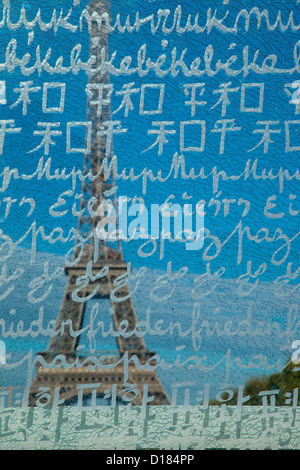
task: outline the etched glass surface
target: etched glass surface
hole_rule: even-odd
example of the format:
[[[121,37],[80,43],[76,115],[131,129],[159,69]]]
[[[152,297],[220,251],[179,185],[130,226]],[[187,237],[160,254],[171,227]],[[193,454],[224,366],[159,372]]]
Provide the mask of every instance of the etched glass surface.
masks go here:
[[[299,317],[299,223],[300,79],[299,2],[295,0],[243,2],[230,0],[155,0],[85,0],[1,1],[0,17],[0,449],[299,449],[300,322]]]

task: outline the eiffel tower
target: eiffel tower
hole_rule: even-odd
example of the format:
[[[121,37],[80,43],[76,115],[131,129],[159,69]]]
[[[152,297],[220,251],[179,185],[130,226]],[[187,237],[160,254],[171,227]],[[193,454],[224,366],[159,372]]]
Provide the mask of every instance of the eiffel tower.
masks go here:
[[[91,200],[94,208],[110,195],[114,193],[116,188],[112,177],[105,179],[100,170],[105,157],[112,156],[112,149],[108,147],[108,139],[99,132],[111,118],[110,105],[104,106],[100,109],[92,99],[87,108],[87,118],[92,124],[91,152],[84,154],[84,173],[91,172],[97,178],[83,178],[81,206],[72,264],[64,266],[68,279],[60,310],[57,318],[55,330],[57,334],[52,337],[47,351],[38,354],[44,359],[36,363],[37,371],[29,392],[28,406],[35,406],[38,394],[42,392],[40,387],[48,387],[52,392],[52,400],[55,388],[59,387],[60,393],[59,398],[64,400],[65,404],[71,403],[78,397],[78,389],[83,390],[82,395],[91,396],[91,389],[96,390],[97,396],[104,398],[111,396],[112,401],[121,402],[125,392],[131,394],[132,404],[141,406],[146,385],[150,405],[159,405],[170,404],[170,400],[155,372],[155,353],[148,350],[142,338],[136,335],[118,335],[117,340],[118,349],[114,355],[107,351],[99,357],[100,362],[95,362],[80,352],[78,337],[76,333],[81,329],[88,301],[79,301],[88,297],[98,298],[100,307],[103,299],[109,299],[117,279],[127,279],[127,265],[124,260],[120,241],[108,242],[101,240],[95,235],[99,218],[91,215]],[[115,331],[119,331],[120,323],[126,321],[126,332],[137,331],[137,318],[128,284],[125,281],[117,292],[122,301],[110,302]],[[91,51],[100,59],[101,48],[108,45],[108,34],[104,24],[99,29],[93,21],[91,32]],[[96,90],[100,93],[109,92],[109,76],[98,74],[90,77],[87,90]],[[95,11],[100,15],[104,12],[109,12],[108,0],[95,0],[88,5],[91,12]],[[91,275],[80,290],[75,301],[73,293],[78,292],[78,278],[87,277],[88,268]],[[65,364],[59,362],[59,367],[51,367],[52,362],[61,355],[65,356]],[[99,274],[104,267],[109,271],[99,278]]]

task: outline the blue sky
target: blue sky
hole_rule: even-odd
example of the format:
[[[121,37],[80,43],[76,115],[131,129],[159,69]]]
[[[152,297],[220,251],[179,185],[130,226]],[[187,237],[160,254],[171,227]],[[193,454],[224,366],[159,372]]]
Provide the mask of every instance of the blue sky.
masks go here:
[[[286,94],[284,86],[298,77],[277,75],[258,76],[251,72],[246,76],[228,77],[222,72],[214,77],[203,76],[196,81],[204,84],[202,99],[208,103],[204,106],[197,106],[195,117],[191,116],[183,86],[196,82],[180,73],[177,77],[157,78],[153,71],[146,77],[131,76],[110,77],[113,85],[112,105],[114,111],[121,105],[122,95],[117,95],[124,84],[134,82],[134,88],[140,89],[145,83],[164,84],[165,90],[162,115],[139,115],[140,92],[132,95],[133,110],[125,118],[123,109],[113,115],[128,132],[115,137],[114,148],[120,170],[133,167],[136,175],[146,167],[156,173],[161,168],[163,176],[168,173],[174,154],[179,151],[180,122],[188,120],[205,120],[206,126],[205,150],[201,152],[183,152],[186,162],[187,171],[192,168],[199,172],[202,167],[208,175],[215,166],[229,175],[242,175],[248,160],[258,160],[258,175],[266,168],[276,174],[281,166],[293,174],[297,167],[297,152],[285,152],[284,120],[296,120],[294,105],[289,104],[290,97]],[[86,75],[82,72],[75,76],[57,76],[44,73],[24,77],[17,68],[13,73],[1,72],[2,80],[6,81],[7,104],[1,106],[2,118],[15,119],[16,126],[22,126],[22,132],[7,137],[2,158],[2,168],[7,165],[27,174],[33,173],[43,153],[43,148],[28,154],[40,144],[41,137],[32,133],[41,129],[36,122],[60,123],[56,129],[62,134],[53,138],[55,145],[50,145],[49,155],[52,159],[52,168],[82,168],[83,153],[66,153],[66,122],[86,120]],[[149,183],[145,200],[146,205],[161,203],[171,194],[182,204],[182,194],[186,192],[192,198],[188,201],[195,205],[201,198],[206,201],[205,227],[224,241],[240,221],[255,234],[260,228],[267,227],[271,237],[278,226],[290,237],[297,231],[297,218],[289,216],[290,193],[294,198],[297,183],[294,178],[279,195],[278,180],[254,181],[251,177],[246,181],[242,178],[237,182],[221,181],[218,193],[213,193],[211,178],[184,181],[171,178],[165,183]],[[128,34],[113,33],[109,36],[111,53],[117,49],[120,59],[129,52],[134,58],[142,44],[146,44],[149,55],[155,58],[164,51],[169,58],[173,49],[177,46],[178,54],[187,47],[187,62],[202,54],[210,43],[214,48],[215,60],[226,57],[230,47],[238,56],[247,44],[252,53],[259,49],[262,57],[275,52],[284,68],[292,67],[292,46],[296,41],[296,34],[289,31],[283,34],[279,31],[267,32],[262,26],[257,34],[253,19],[253,28],[246,34],[242,27],[238,35],[217,32],[213,34],[173,33],[168,35],[160,32],[151,35],[146,25],[138,33]],[[5,197],[13,196],[16,192],[36,200],[36,208],[31,217],[24,216],[25,208],[16,205],[4,222],[6,231],[17,241],[35,219],[49,231],[59,224],[67,230],[77,223],[69,214],[58,219],[49,216],[49,206],[56,202],[59,194],[71,187],[67,185],[33,180],[26,182],[20,180],[11,184]],[[67,56],[77,40],[83,44],[83,57],[88,43],[86,30],[76,36],[68,34],[64,30],[43,32],[35,28],[33,38],[28,46],[28,32],[23,28],[16,31],[1,30],[0,40],[3,45],[8,43],[9,38],[17,38],[20,56],[26,51],[33,53],[38,45],[45,53],[50,43],[53,57],[63,54]],[[18,93],[14,91],[22,81],[32,80],[32,87],[42,87],[45,82],[66,82],[66,97],[64,113],[42,113],[42,90],[32,92],[26,116],[22,115],[22,105],[9,108],[18,99]],[[172,12],[178,6],[177,2],[116,2],[112,3],[112,18],[119,12],[124,21],[129,13],[134,20],[137,9],[142,17],[168,7]],[[224,153],[220,154],[220,134],[211,132],[222,117],[220,104],[215,106],[220,96],[220,85],[230,80],[230,88],[237,91],[229,93],[230,103],[223,118],[236,120],[233,125],[241,128],[240,132],[227,132]],[[262,113],[240,112],[241,88],[243,83],[264,84],[264,104]],[[202,253],[189,253],[179,243],[170,247],[168,255],[177,266],[187,265],[194,271],[204,269]],[[163,120],[175,123],[166,127],[177,133],[166,136],[168,140],[159,156],[157,146],[147,151],[157,137],[147,133],[158,128],[151,122]],[[231,262],[236,253],[237,241],[236,235],[225,245],[215,265],[227,265],[227,274],[230,278],[239,268]],[[272,251],[270,243],[249,243],[244,240],[245,262],[251,258],[268,260]],[[262,128],[256,121],[279,121],[270,128],[281,131],[270,136],[273,142],[269,144],[268,152],[264,154],[262,144],[253,150],[263,135],[255,132]],[[135,254],[137,243],[132,246],[123,246],[129,260],[138,265],[144,262],[166,269],[167,257],[161,261],[157,255],[142,261]],[[141,178],[135,182],[118,180],[118,195],[141,196]],[[278,207],[277,212],[286,212],[286,217],[277,219],[266,218],[262,213],[267,197],[275,194]],[[182,16],[199,11],[205,20],[210,1],[192,7],[182,2]],[[17,19],[21,4],[25,6],[29,16],[36,14],[37,7],[30,2],[17,2],[12,11]],[[190,127],[186,134],[186,146],[199,146],[199,127],[197,135]],[[52,245],[40,242],[38,249],[63,253],[67,248],[59,243]],[[246,107],[256,106],[258,88],[248,88]],[[241,196],[252,204],[249,213],[242,218],[244,206],[237,204]],[[48,2],[41,9],[47,20],[51,18],[54,3]],[[298,126],[291,126],[293,145],[297,146],[299,138]],[[240,7],[232,3],[229,7],[229,16],[233,22]],[[214,216],[217,206],[212,203],[208,206],[213,197],[224,201],[218,214]],[[235,200],[230,206],[230,213],[224,216],[224,202],[227,198]],[[267,274],[273,278],[277,276],[278,268],[269,263]],[[228,8],[223,2],[216,2],[220,18]],[[155,95],[146,95],[145,107],[152,106]],[[75,18],[82,9],[84,1],[72,11]],[[72,207],[74,200],[74,196],[67,198],[68,208]],[[82,139],[82,129],[77,128],[79,146]],[[288,12],[279,1],[278,6],[288,18]],[[295,210],[299,209],[297,198],[292,201]],[[57,90],[49,98],[58,101]],[[24,246],[30,247],[28,236],[24,241]],[[295,256],[293,242],[291,257]],[[2,203],[2,214],[6,207]],[[282,54],[288,48],[289,54]]]

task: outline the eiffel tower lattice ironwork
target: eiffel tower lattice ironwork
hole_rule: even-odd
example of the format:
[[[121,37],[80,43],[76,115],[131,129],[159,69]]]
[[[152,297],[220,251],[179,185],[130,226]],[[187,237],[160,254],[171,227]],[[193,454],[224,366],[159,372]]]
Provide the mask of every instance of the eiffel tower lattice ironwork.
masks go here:
[[[100,355],[100,365],[79,351],[77,333],[81,328],[87,301],[74,300],[74,293],[78,287],[78,279],[86,276],[89,268],[91,274],[89,282],[85,282],[78,295],[83,298],[92,297],[96,291],[101,306],[101,299],[108,298],[115,286],[114,281],[127,276],[127,265],[124,260],[120,241],[109,243],[98,238],[95,231],[99,218],[91,215],[91,207],[98,207],[107,195],[114,193],[114,181],[104,178],[100,170],[104,159],[112,156],[112,146],[103,130],[111,120],[110,105],[99,107],[99,103],[105,95],[110,93],[109,76],[99,74],[90,78],[87,87],[88,94],[98,93],[98,101],[91,99],[87,111],[87,122],[92,122],[91,152],[84,154],[84,171],[100,176],[93,178],[84,178],[83,182],[80,214],[78,224],[78,235],[74,249],[73,262],[65,267],[68,279],[60,310],[57,318],[55,331],[59,333],[52,337],[47,351],[39,354],[44,359],[36,363],[37,371],[29,391],[29,406],[34,406],[42,386],[52,390],[52,397],[55,389],[59,387],[60,399],[65,398],[65,404],[77,398],[79,387],[86,394],[90,394],[93,387],[97,394],[102,397],[114,388],[115,400],[120,400],[128,384],[132,384],[132,404],[141,405],[145,385],[149,399],[149,405],[171,404],[169,398],[156,373],[154,358],[155,353],[148,350],[142,337],[138,335],[121,335],[117,337],[118,346],[117,355],[113,355],[109,352]],[[111,302],[115,330],[119,331],[120,323],[125,320],[127,325],[127,333],[137,329],[137,318],[128,284],[124,283],[117,291],[123,300],[118,302]],[[100,31],[94,21],[90,32],[92,52],[99,58],[103,46],[108,46],[108,34],[103,22]],[[105,12],[109,12],[108,0],[94,0],[89,6],[91,13],[96,12],[100,16]],[[65,359],[65,364],[59,363],[59,368],[54,362],[61,354]],[[105,276],[97,277],[103,268],[108,271]],[[85,244],[77,242],[85,239]],[[67,327],[71,325],[73,332]]]

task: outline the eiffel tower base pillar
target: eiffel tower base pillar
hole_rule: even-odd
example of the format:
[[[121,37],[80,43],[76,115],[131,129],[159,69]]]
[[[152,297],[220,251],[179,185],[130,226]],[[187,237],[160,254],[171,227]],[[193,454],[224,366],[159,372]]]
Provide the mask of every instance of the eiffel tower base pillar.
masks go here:
[[[28,406],[33,407],[38,404],[46,406],[52,406],[55,394],[55,390],[58,390],[57,398],[60,403],[65,405],[78,403],[87,396],[103,398],[109,405],[114,403],[124,405],[131,403],[138,406],[142,406],[144,400],[149,405],[169,405],[170,401],[157,375],[155,370],[137,368],[134,363],[129,363],[126,372],[126,378],[123,364],[118,364],[114,367],[104,368],[94,367],[85,363],[82,368],[77,360],[77,366],[73,366],[76,355],[69,355],[66,357],[71,367],[47,368],[38,363],[36,375],[30,389]],[[44,358],[49,358],[49,354],[43,353]]]

